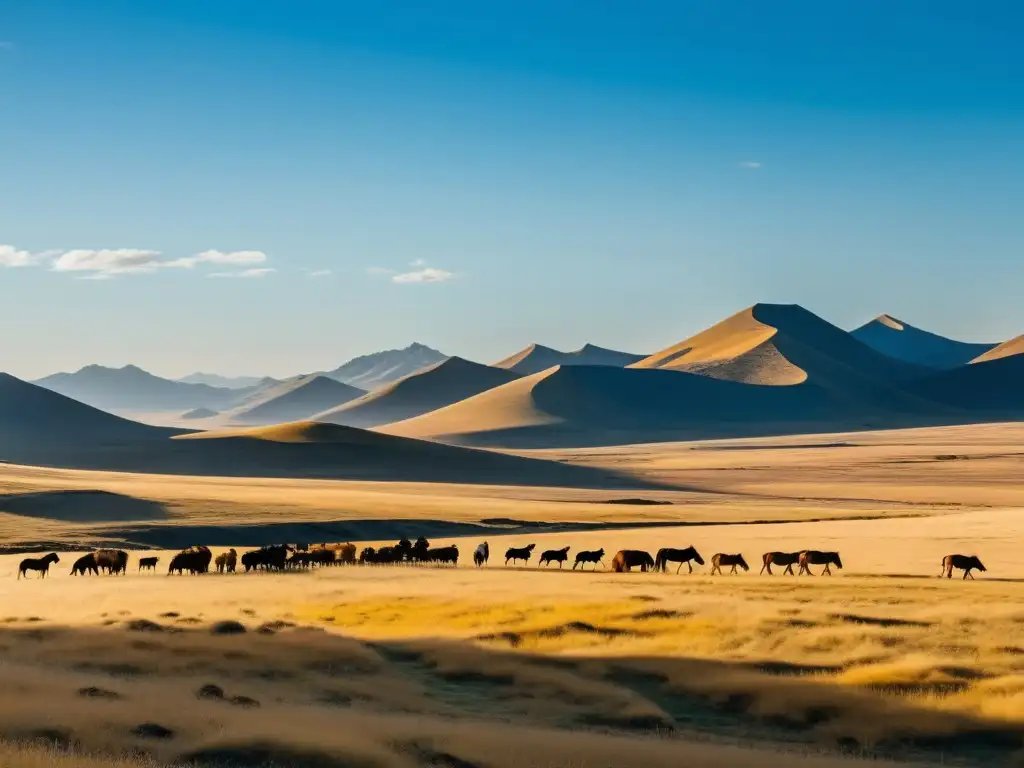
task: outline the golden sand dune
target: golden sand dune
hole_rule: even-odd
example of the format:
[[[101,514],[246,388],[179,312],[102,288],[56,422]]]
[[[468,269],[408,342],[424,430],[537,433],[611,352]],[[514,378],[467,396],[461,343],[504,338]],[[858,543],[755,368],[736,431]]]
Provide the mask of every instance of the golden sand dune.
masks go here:
[[[288,380],[263,391],[237,408],[224,415],[228,423],[260,425],[272,424],[305,419],[322,410],[343,404],[365,394],[363,390],[321,375],[309,375]]]
[[[798,384],[808,380],[828,386],[862,386],[870,382],[889,382],[912,378],[927,373],[926,369],[884,355],[859,342],[848,333],[797,305],[756,304],[696,335],[634,364],[634,368],[678,370],[752,384],[780,386]]]
[[[995,345],[988,343],[968,343],[947,338],[913,326],[886,313],[850,332],[852,336],[875,350],[904,361],[937,369],[951,369],[967,363],[991,350]]]
[[[981,363],[1006,357],[1018,355],[1024,355],[1024,333],[995,347],[980,355],[971,361],[973,363]]]
[[[760,386],[670,370],[576,366],[559,366],[505,385],[423,416],[378,428],[385,433],[471,445],[526,448],[634,443],[660,440],[808,432],[913,423],[915,418],[928,418],[942,407],[918,399],[884,383],[869,381],[858,390],[847,381],[833,390],[809,381],[791,386]]]
[[[519,374],[500,368],[483,365],[457,357],[451,357],[439,363],[412,374],[356,399],[317,414],[313,418],[318,421],[362,427],[371,427],[411,418],[438,409],[517,379]]]
[[[624,367],[642,360],[645,356],[600,347],[588,343],[579,349],[571,352],[564,352],[538,344],[534,344],[507,358],[494,364],[494,367],[506,369],[522,375],[534,374],[557,365],[584,365]]]

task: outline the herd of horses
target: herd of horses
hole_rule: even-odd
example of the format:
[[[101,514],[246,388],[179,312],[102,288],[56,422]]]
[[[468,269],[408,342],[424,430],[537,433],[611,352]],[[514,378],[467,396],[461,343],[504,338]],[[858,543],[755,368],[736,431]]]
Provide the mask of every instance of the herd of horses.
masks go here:
[[[358,553],[353,543],[291,544],[270,545],[238,555],[233,548],[214,557],[208,546],[193,546],[172,555],[167,574],[200,574],[209,572],[211,563],[218,573],[234,573],[240,563],[244,571],[282,571],[341,565],[366,565],[432,564],[458,566],[459,546],[432,547],[427,538],[421,537],[414,542],[404,537],[395,546],[366,547]],[[694,546],[679,549],[661,548],[653,558],[646,550],[621,549],[609,560],[612,572],[629,572],[636,567],[641,571],[666,572],[670,563],[677,564],[676,574],[685,565],[692,574],[693,564],[706,565],[705,561]],[[760,574],[774,575],[773,566],[784,568],[783,575],[812,575],[811,566],[823,566],[821,574],[832,575],[831,567],[844,568],[838,552],[802,550],[792,552],[774,551],[763,554]],[[81,556],[73,565],[70,575],[127,574],[129,555],[125,550],[99,549]],[[977,556],[953,554],[943,557],[941,577],[951,578],[954,569],[963,571],[963,579],[973,579],[972,571],[986,572],[986,568]],[[710,574],[723,574],[725,566],[735,575],[738,568],[749,572],[749,567],[742,554],[717,553],[712,556]],[[19,564],[18,579],[34,570],[45,578],[51,565],[61,560],[55,552],[40,558],[26,558]],[[603,565],[606,552],[602,549],[576,552],[572,569]],[[530,564],[536,544],[510,548],[505,551],[505,565]],[[556,562],[561,569],[569,559],[570,546],[542,551],[538,564],[546,568]],[[474,549],[473,562],[478,568],[486,565],[490,558],[489,544],[485,541]],[[160,557],[151,556],[138,559],[138,570],[156,570]]]

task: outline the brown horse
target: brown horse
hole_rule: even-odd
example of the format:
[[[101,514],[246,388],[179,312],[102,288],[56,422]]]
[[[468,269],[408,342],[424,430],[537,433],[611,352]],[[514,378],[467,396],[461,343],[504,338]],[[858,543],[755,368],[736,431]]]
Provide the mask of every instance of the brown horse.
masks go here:
[[[679,562],[676,573],[678,574],[682,564],[688,564],[689,573],[693,573],[692,561],[696,561],[699,565],[704,565],[705,562],[697,550],[692,545],[684,549],[663,548],[658,550],[655,560],[654,570],[665,572],[667,562]]]
[[[568,552],[570,548],[568,546],[561,549],[544,551],[541,556],[539,562],[540,565],[546,565],[552,562],[558,562],[561,569],[568,558]]]
[[[830,565],[835,565],[838,569],[842,569],[842,562],[838,552],[827,552],[821,551],[809,550],[800,553],[798,574],[802,574],[813,575],[809,567],[811,565],[824,565],[823,575],[832,575],[830,569]]]
[[[126,575],[128,559],[128,553],[122,550],[106,549],[100,549],[95,552],[95,560],[99,569],[106,571],[108,575],[121,573]]]
[[[800,552],[784,553],[786,552],[771,552],[763,554],[763,565],[760,573],[763,574],[767,569],[768,575],[773,575],[771,565],[785,566],[784,574],[794,575],[792,566],[798,563],[800,558]]]
[[[613,572],[630,572],[631,568],[636,567],[645,572],[654,568],[655,562],[651,555],[645,551],[639,550],[620,550],[614,557],[612,561],[611,566]]]
[[[18,580],[23,576],[27,576],[27,571],[31,570],[40,571],[40,578],[45,578],[51,564],[59,562],[59,556],[55,553],[50,553],[44,557],[36,559],[28,558],[21,561],[18,573]]]
[[[583,567],[586,563],[593,563],[595,571],[598,563],[603,564],[603,558],[606,551],[602,548],[594,551],[582,551],[576,554],[573,569],[574,571],[578,565],[582,571]]]
[[[88,553],[77,560],[73,565],[71,575],[85,575],[90,572],[97,576],[99,572],[96,562],[94,553]]]
[[[716,572],[722,575],[722,566],[731,566],[731,574],[737,574],[737,567],[741,567],[745,571],[749,571],[749,567],[745,561],[742,554],[732,554],[716,553],[711,559],[712,567],[710,573],[713,576]]]
[[[139,571],[146,569],[155,571],[160,557],[146,557],[139,559]]]
[[[228,552],[222,553],[215,558],[215,565],[217,573],[234,573],[237,565],[237,551],[232,547]]]
[[[530,544],[525,547],[519,548],[511,548],[507,549],[506,554],[505,565],[507,566],[510,560],[515,564],[516,560],[523,560],[526,564],[530,559],[536,544]]]
[[[953,569],[960,569],[964,571],[963,579],[966,580],[969,576],[973,581],[974,577],[971,574],[971,570],[977,570],[983,572],[987,570],[978,557],[972,555],[952,554],[944,557],[942,563],[942,570],[940,577],[951,578]]]

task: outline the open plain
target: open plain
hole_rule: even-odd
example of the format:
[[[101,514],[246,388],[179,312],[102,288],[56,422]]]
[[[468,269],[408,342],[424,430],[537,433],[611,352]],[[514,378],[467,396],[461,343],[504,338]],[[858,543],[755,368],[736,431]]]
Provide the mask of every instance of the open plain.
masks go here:
[[[88,752],[130,754],[135,761],[327,765],[595,766],[700,764],[743,767],[768,758],[800,766],[829,766],[873,756],[927,764],[1012,765],[1024,748],[1024,573],[1019,518],[1024,502],[1024,426],[995,424],[914,430],[530,452],[531,457],[611,473],[636,483],[630,489],[149,475],[3,465],[0,469],[0,539],[8,552],[0,560],[0,643],[5,649],[0,734]],[[172,552],[193,543],[242,550],[271,542],[353,541],[361,548],[423,535],[435,546],[458,544],[460,566],[346,566],[280,574],[164,575]],[[692,546],[709,562],[688,572],[613,574],[604,568],[617,549]],[[839,550],[844,567],[831,576],[758,576],[763,551]],[[128,576],[68,576],[76,554],[100,546],[118,546],[131,552]],[[972,581],[937,579],[944,554],[977,553],[989,570]],[[16,578],[19,560],[45,550],[60,553],[47,578]],[[709,577],[710,558],[715,552],[744,553],[751,572]],[[504,567],[505,548],[537,543],[530,566]],[[576,551],[605,548],[605,566],[571,571]],[[537,553],[570,545],[566,567],[537,568]],[[137,558],[151,553],[161,558],[157,573],[137,572]],[[476,570],[470,554],[486,539],[491,562]]]

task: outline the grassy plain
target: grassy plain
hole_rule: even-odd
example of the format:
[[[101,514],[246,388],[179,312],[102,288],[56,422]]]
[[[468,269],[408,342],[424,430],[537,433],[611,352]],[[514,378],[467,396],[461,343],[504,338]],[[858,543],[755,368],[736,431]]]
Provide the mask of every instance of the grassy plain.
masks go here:
[[[3,466],[0,536],[10,548],[51,546],[63,552],[49,579],[15,579],[20,554],[0,556],[0,737],[103,754],[130,752],[136,762],[243,762],[343,766],[745,766],[768,761],[823,768],[877,756],[929,764],[1014,765],[1024,749],[1024,564],[1019,561],[1023,429],[1010,425],[971,428],[548,453],[549,457],[662,479],[677,489],[638,494],[671,505],[609,505],[620,494],[568,489],[125,475]],[[223,548],[298,537],[379,542],[420,531],[438,544],[459,543],[464,559],[459,568],[340,568],[284,575],[165,576],[166,550],[158,574],[71,578],[72,552],[107,541],[151,550],[201,541]],[[558,572],[502,567],[506,545],[583,549],[696,545],[703,554],[743,551],[754,571],[736,576],[629,574]],[[834,577],[757,577],[761,551],[805,547],[840,550],[846,567]],[[990,569],[975,582],[937,579],[942,554],[975,551]],[[12,746],[0,759],[19,766],[89,760]],[[482,538],[491,543],[491,563],[479,571],[464,563]]]

